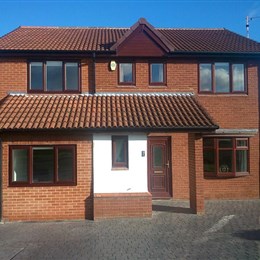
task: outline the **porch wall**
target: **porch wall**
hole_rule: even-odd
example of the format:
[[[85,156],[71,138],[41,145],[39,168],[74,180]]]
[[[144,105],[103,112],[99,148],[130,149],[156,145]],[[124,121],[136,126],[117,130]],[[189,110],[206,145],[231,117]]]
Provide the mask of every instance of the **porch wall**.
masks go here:
[[[92,135],[72,133],[68,134],[50,134],[46,131],[45,133],[29,134],[17,134],[14,136],[2,136],[3,158],[2,168],[3,174],[3,221],[29,221],[52,220],[85,219],[93,219],[93,213],[92,168]],[[9,158],[8,153],[9,145],[56,145],[59,144],[71,144],[76,145],[77,169],[77,186],[53,186],[31,187],[9,187],[9,176]]]

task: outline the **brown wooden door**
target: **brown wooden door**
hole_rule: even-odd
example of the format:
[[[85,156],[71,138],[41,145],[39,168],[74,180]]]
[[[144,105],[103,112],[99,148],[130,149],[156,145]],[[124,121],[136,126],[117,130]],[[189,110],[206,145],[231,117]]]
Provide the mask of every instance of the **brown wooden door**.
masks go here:
[[[149,191],[152,195],[153,198],[166,198],[171,197],[171,172],[170,167],[171,163],[170,158],[170,138],[166,137],[149,137],[148,140],[148,185]]]

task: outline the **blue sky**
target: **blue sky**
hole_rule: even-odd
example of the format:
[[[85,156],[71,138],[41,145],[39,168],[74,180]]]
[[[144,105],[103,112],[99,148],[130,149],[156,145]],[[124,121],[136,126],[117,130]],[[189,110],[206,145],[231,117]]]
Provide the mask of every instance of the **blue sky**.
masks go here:
[[[85,0],[65,1],[38,0],[22,1],[10,0],[6,1],[0,0],[0,36],[1,36],[21,25],[32,26],[50,26],[111,27],[129,27],[141,17],[146,18],[153,26],[163,28],[175,27],[186,28],[226,28],[242,35],[246,36],[245,23],[245,16],[255,17],[250,22],[250,38],[260,41],[260,1],[234,0],[193,0],[188,1],[172,0],[153,0],[149,1],[141,0],[113,0],[103,0],[91,1]]]

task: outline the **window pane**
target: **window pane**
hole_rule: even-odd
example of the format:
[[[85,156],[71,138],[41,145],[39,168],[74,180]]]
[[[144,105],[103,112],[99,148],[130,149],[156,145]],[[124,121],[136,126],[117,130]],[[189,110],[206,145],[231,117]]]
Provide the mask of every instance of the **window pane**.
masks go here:
[[[28,150],[26,149],[13,149],[12,152],[12,164],[13,162],[12,169],[13,169],[12,176],[12,181],[17,182],[27,182],[28,180]]]
[[[219,142],[219,148],[232,148],[233,146],[233,140],[231,139],[220,139]]]
[[[233,91],[238,91],[243,92],[245,90],[245,86],[244,69],[244,65],[242,64],[233,64],[232,69],[232,75]]]
[[[248,140],[244,139],[238,139],[236,142],[236,144],[237,148],[246,147],[248,147]]]
[[[116,152],[115,156],[116,154],[115,162],[121,163],[126,161],[126,148],[125,139],[117,139],[116,142]]]
[[[74,154],[72,149],[60,148],[58,150],[58,181],[73,181],[74,179]]]
[[[230,91],[230,82],[229,67],[229,63],[215,63],[215,78],[216,88],[216,92],[220,92],[227,93]]]
[[[47,91],[62,91],[62,62],[56,61],[48,61],[47,63],[46,61],[47,71],[47,76],[46,74],[47,80]]]
[[[246,150],[237,150],[236,153],[236,172],[246,172],[248,171],[247,166],[248,165],[247,161],[248,155],[248,151]]]
[[[159,63],[155,64],[151,64],[151,83],[163,83],[164,81],[164,70],[163,72],[164,67],[163,64]]]
[[[122,63],[120,64],[119,65],[120,81],[122,83],[133,82],[133,67],[132,63]]]
[[[30,65],[30,89],[33,90],[43,90],[43,63],[41,62],[31,62]]]
[[[69,90],[78,90],[78,63],[67,63],[65,64],[66,72],[66,89]]]
[[[215,172],[215,163],[214,150],[205,150],[203,151],[204,167],[204,172]]]
[[[204,138],[203,141],[203,147],[207,147],[210,148],[208,147],[213,148],[214,146],[214,139],[212,138]]]
[[[156,145],[158,146],[153,146],[153,166],[156,167],[162,167],[163,165],[163,147],[161,146]]]
[[[211,64],[200,64],[200,91],[212,91],[212,75]]]
[[[219,172],[223,173],[228,172],[233,172],[232,166],[233,164],[233,151],[231,150],[219,150]]]
[[[54,149],[51,147],[34,147],[33,150],[33,181],[34,183],[43,182],[53,182],[54,180]]]

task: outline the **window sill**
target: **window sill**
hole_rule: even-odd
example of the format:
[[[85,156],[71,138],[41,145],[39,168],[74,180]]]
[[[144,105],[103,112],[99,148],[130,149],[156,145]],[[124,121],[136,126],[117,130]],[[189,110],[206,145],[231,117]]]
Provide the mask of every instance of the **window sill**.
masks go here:
[[[235,175],[233,174],[220,174],[216,175],[214,174],[210,174],[204,173],[204,178],[207,179],[225,179],[236,178],[248,176],[250,175],[249,172],[245,172],[247,173],[236,173]]]
[[[110,170],[115,171],[126,171],[130,169],[126,167],[115,167],[117,168],[113,168]]]
[[[136,88],[136,85],[132,84],[134,85],[128,84],[121,84],[116,86],[118,87],[116,88]]]
[[[68,182],[66,183],[34,183],[30,184],[26,183],[11,183],[10,182],[9,187],[49,187],[66,186],[75,186],[78,184],[74,182],[72,183],[73,182]]]

